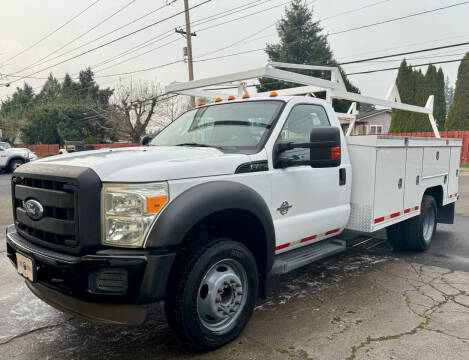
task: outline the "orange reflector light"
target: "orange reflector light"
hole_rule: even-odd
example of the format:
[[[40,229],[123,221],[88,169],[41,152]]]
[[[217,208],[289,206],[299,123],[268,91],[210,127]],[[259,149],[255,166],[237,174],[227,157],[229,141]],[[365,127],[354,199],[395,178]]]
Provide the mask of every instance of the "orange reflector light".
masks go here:
[[[229,95],[228,100],[234,100],[235,98],[235,96],[233,95]]]
[[[222,100],[222,98],[218,97],[215,99],[215,102],[221,102]]]
[[[271,91],[273,92],[270,92],[269,96],[271,97],[275,97],[279,94],[275,91]]]
[[[331,150],[331,160],[337,160],[341,158],[341,148],[339,147],[332,147]]]
[[[244,93],[242,96],[243,100],[244,99],[250,98],[250,95],[248,93]]]
[[[155,197],[147,197],[146,200],[146,214],[155,214],[159,212],[165,204],[167,201],[167,196],[157,196]]]
[[[198,104],[198,106],[202,106],[205,105],[205,102],[203,101],[199,101]]]

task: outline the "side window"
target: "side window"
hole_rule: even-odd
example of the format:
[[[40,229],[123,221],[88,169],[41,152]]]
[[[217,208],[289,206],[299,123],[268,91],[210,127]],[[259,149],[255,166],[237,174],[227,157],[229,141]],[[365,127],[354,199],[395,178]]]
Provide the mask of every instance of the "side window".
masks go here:
[[[288,142],[303,143],[310,141],[310,134],[313,128],[320,127],[327,127],[331,126],[324,108],[318,105],[305,104],[301,104],[293,107],[287,119],[281,132],[280,139],[282,141]],[[309,160],[310,149],[294,149],[283,152],[280,158],[299,160]]]

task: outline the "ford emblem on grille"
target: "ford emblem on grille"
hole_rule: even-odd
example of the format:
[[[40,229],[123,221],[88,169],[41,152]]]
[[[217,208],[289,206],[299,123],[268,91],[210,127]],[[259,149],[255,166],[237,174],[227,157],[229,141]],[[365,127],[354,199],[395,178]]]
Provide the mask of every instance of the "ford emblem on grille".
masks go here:
[[[42,218],[44,211],[44,209],[42,205],[39,201],[33,199],[29,199],[24,203],[24,207],[28,216],[32,219],[34,220],[38,220]]]

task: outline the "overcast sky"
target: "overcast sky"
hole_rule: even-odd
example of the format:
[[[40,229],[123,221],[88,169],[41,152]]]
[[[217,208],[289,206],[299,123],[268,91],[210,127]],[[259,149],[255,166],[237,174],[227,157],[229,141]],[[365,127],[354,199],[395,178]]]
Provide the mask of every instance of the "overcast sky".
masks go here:
[[[39,60],[73,40],[128,4],[126,8],[82,37],[52,55],[51,58],[95,39],[158,8],[162,9],[137,22],[63,56],[15,75],[28,75],[123,35],[182,11],[184,0],[176,0],[167,7],[168,0],[88,0],[84,1],[56,0],[1,0],[0,5],[0,74],[12,74]],[[193,29],[198,35],[192,39],[194,59],[209,58],[262,48],[266,42],[277,42],[276,28],[271,25],[282,16],[287,0],[230,1],[224,0],[212,0],[190,11]],[[469,3],[449,9],[363,29],[329,36],[329,42],[338,62],[469,41]],[[47,77],[51,71],[59,79],[66,73],[74,74],[91,65],[100,85],[113,87],[121,81],[129,83],[130,75],[102,77],[162,65],[182,59],[182,51],[185,41],[181,35],[174,33],[174,28],[184,24],[184,14],[180,14],[145,30],[85,55],[33,75],[35,77]],[[313,6],[315,20],[326,19],[321,22],[325,33],[331,33],[461,2],[463,0],[348,0],[318,0],[307,2]],[[256,51],[247,54],[194,63],[195,79],[248,69],[265,63],[268,59],[263,51]],[[384,97],[389,87],[395,80],[397,70],[379,73],[350,76],[350,80],[359,87],[363,94]],[[163,86],[173,81],[184,81],[188,79],[187,64],[180,62],[150,71],[133,74],[132,80],[155,81]],[[445,50],[409,55],[410,63],[416,64],[462,57],[469,45]],[[401,57],[393,61],[349,65],[345,67],[346,73],[398,66]],[[139,50],[133,50],[117,60],[96,66],[101,62],[165,33],[163,39]],[[247,4],[252,7],[236,13],[197,25],[197,20]],[[10,60],[15,55],[32,45],[96,1],[88,10],[39,44]],[[19,77],[0,78],[0,101],[25,80],[13,82],[9,88],[2,85]],[[458,63],[440,65],[453,83],[456,79]],[[44,79],[26,79],[35,88],[40,87]],[[201,4],[205,0],[189,0],[190,6]],[[377,4],[358,11],[353,10],[373,4]],[[217,52],[215,51],[232,44],[236,45]]]

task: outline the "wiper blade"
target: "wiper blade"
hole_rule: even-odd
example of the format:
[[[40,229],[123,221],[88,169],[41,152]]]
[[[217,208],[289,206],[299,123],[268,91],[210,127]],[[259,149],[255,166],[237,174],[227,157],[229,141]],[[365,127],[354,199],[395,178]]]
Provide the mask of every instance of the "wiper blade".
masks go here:
[[[189,142],[187,143],[183,143],[175,145],[176,146],[185,146],[202,147],[216,147],[214,146],[209,145],[205,144],[202,144],[193,142]]]

